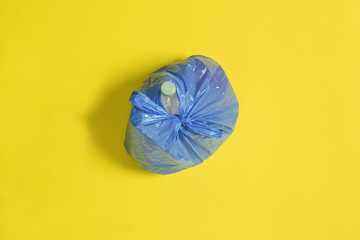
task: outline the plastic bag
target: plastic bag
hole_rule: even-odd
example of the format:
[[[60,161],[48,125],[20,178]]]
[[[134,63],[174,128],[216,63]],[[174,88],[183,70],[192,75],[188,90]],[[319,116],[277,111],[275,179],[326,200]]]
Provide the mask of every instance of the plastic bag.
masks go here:
[[[201,163],[215,152],[218,148],[232,133],[238,116],[238,101],[224,71],[218,63],[208,57],[197,55],[163,67],[151,74],[143,83],[139,91],[134,91],[131,96],[130,101],[132,105],[131,113],[126,132],[125,147],[128,153],[147,171],[160,174],[171,174],[192,167]],[[160,86],[165,81],[171,81],[175,84],[179,103],[179,115],[169,114],[163,107],[160,100]]]

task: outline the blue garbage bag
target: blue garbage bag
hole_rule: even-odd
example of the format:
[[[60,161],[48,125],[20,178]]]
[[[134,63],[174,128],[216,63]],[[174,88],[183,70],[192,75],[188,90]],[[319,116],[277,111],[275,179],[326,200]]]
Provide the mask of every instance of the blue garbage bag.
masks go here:
[[[164,66],[150,75],[143,83],[139,91],[133,91],[130,100],[132,104],[130,119],[128,123],[124,145],[128,153],[147,171],[160,174],[170,174],[198,165],[214,153],[218,148],[232,133],[238,116],[238,102],[230,83],[222,67],[212,59],[204,56],[196,55],[181,61]],[[162,105],[160,98],[161,91],[160,86],[165,81],[170,81],[175,84],[179,103],[179,115],[169,114]]]

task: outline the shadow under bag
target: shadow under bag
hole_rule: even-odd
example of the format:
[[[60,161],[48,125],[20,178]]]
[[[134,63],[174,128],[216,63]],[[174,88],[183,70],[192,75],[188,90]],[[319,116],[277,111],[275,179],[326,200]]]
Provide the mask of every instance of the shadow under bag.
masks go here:
[[[238,116],[238,102],[230,83],[224,71],[218,63],[208,57],[197,55],[163,67],[151,74],[143,83],[139,91],[133,91],[130,100],[132,104],[131,113],[126,132],[125,147],[128,153],[147,171],[162,174],[171,174],[192,167],[201,163],[215,152],[218,148],[232,133]],[[170,81],[175,84],[179,105],[179,115],[169,114],[162,105],[160,98],[160,86],[165,81]]]

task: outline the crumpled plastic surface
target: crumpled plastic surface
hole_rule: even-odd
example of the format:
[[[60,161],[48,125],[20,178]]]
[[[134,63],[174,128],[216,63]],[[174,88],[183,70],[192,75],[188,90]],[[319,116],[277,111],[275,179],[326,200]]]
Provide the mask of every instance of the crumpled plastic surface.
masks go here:
[[[238,102],[230,83],[224,71],[218,63],[208,57],[197,55],[163,67],[151,74],[143,83],[139,91],[134,91],[131,96],[132,107],[125,138],[125,147],[128,153],[147,171],[160,174],[171,174],[192,167],[201,163],[215,152],[218,148],[232,133],[238,116]],[[160,86],[165,81],[172,81],[176,86],[179,103],[179,115],[169,114],[163,107],[160,100]]]

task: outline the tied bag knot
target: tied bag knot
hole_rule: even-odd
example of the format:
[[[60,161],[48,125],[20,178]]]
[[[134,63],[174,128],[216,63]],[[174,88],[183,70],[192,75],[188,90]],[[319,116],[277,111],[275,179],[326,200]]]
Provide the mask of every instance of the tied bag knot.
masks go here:
[[[195,116],[190,117],[182,118],[183,115],[176,115],[168,113],[164,108],[154,102],[154,101],[144,94],[138,91],[134,90],[129,101],[136,107],[145,113],[157,116],[155,121],[158,121],[161,125],[161,121],[173,119],[173,121],[179,122],[176,125],[175,130],[178,131],[184,128],[198,135],[202,135],[206,137],[212,138],[213,137],[218,138],[222,138],[222,130],[215,124],[209,122],[205,122],[200,120],[197,120]],[[186,132],[185,130],[181,132]]]

